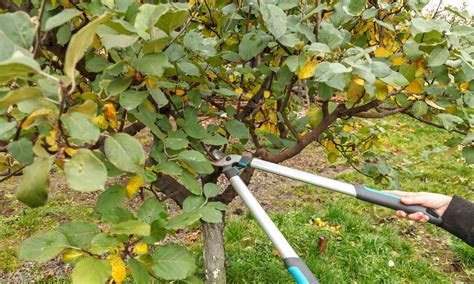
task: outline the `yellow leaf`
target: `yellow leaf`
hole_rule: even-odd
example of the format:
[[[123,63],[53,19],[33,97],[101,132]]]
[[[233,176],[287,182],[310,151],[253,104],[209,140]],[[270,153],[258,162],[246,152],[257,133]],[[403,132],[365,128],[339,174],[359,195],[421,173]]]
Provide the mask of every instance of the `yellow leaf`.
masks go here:
[[[93,123],[97,125],[98,127],[102,129],[106,129],[108,126],[107,120],[106,119],[104,115],[105,114],[101,114],[92,119]]]
[[[391,59],[391,63],[393,66],[397,66],[401,65],[405,63],[405,58],[400,56],[396,56]]]
[[[269,98],[271,94],[270,91],[266,90],[265,92],[264,90],[263,96],[264,94],[264,98]]]
[[[214,72],[210,71],[209,72],[208,70],[207,75],[211,80],[213,80],[217,78],[217,76]]]
[[[144,181],[140,175],[136,175],[130,179],[126,187],[126,195],[129,197],[135,195],[139,188],[144,185]]]
[[[253,97],[253,93],[249,92],[247,92],[244,97],[244,99],[249,100]]]
[[[151,100],[146,99],[148,100],[145,100],[144,104],[145,108],[152,113],[156,112],[155,111],[155,109],[150,101]]]
[[[122,283],[123,281],[126,277],[126,267],[124,261],[117,255],[112,255],[107,258],[107,259],[111,266],[112,274],[112,279],[117,283]]]
[[[467,82],[463,82],[465,83],[460,84],[460,90],[463,92],[467,91],[469,88],[469,83]]]
[[[83,104],[81,104],[73,106],[68,109],[68,113],[74,112],[78,112],[83,114],[89,117],[92,117],[96,115],[97,111],[97,105],[94,101],[90,100],[86,100]]]
[[[108,103],[104,105],[103,108],[105,114],[105,118],[110,121],[116,120],[116,110],[113,104],[112,103]]]
[[[354,77],[350,83],[348,89],[347,94],[347,98],[351,101],[356,101],[363,95],[365,91],[364,86],[364,80],[358,77]]]
[[[176,95],[181,96],[185,94],[185,91],[179,88],[177,89],[176,90]]]
[[[309,60],[305,65],[300,71],[298,74],[298,78],[300,79],[304,79],[312,77],[314,75],[314,71],[318,63],[317,61]]]
[[[392,52],[383,47],[378,47],[375,51],[375,57],[381,57],[385,58],[390,56],[391,54],[392,56]]]
[[[45,138],[45,140],[47,144],[48,145],[50,150],[55,151],[57,151],[58,147],[57,141],[56,138],[57,130],[52,130]]]
[[[134,253],[139,255],[144,254],[148,252],[148,248],[147,244],[141,243],[134,245],[133,251]]]
[[[66,148],[65,151],[68,155],[72,157],[77,151],[76,149],[72,148]]]
[[[335,145],[333,141],[329,140],[327,143],[326,148],[327,146],[327,150],[331,152],[335,150]]]
[[[351,130],[351,126],[349,125],[344,125],[343,128],[344,133],[345,132],[349,132]]]
[[[239,87],[240,88],[236,88],[234,91],[238,94],[241,95],[243,93],[243,89]]]
[[[24,129],[31,125],[35,120],[41,117],[47,116],[51,114],[52,114],[52,110],[48,109],[38,109],[34,111],[33,111],[21,125],[21,128]]]
[[[365,151],[366,150],[367,150],[371,148],[372,144],[372,140],[368,140],[364,145],[363,147]]]
[[[66,263],[70,263],[81,256],[84,255],[84,252],[77,250],[73,249],[69,249],[65,251],[64,252],[62,256],[63,256],[63,261]]]
[[[411,93],[416,94],[420,94],[424,92],[425,84],[423,78],[417,78],[411,82],[406,88],[405,90]]]

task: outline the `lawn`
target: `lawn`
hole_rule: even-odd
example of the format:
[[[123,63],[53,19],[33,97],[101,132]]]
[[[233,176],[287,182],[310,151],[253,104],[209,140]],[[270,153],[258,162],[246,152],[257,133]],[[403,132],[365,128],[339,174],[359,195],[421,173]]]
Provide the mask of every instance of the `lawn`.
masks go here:
[[[384,282],[453,283],[457,281],[470,282],[474,280],[474,249],[432,225],[422,225],[394,218],[393,211],[363,203],[353,198],[308,185],[283,183],[272,190],[264,200],[266,204],[272,203],[275,209],[270,212],[272,218],[299,254],[323,283],[361,283]],[[409,191],[429,191],[456,194],[474,201],[474,169],[464,164],[458,152],[450,150],[442,145],[450,134],[432,127],[422,125],[408,118],[387,120],[388,124],[393,126],[388,130],[387,135],[374,151],[388,155],[390,164],[403,166],[410,171],[401,171],[399,178],[403,189]],[[25,271],[38,278],[59,279],[54,275],[45,275],[45,266],[25,266],[16,258],[15,249],[21,241],[32,234],[54,228],[57,223],[70,219],[95,220],[90,205],[94,195],[85,196],[66,190],[56,190],[45,207],[30,210],[14,200],[15,181],[2,186],[0,203],[3,214],[0,218],[0,283],[3,275]],[[228,283],[289,283],[293,281],[267,238],[249,213],[235,214],[235,210],[227,213],[227,226],[225,230]],[[354,183],[363,183],[374,188],[385,189],[354,171],[349,170],[342,160],[333,165],[326,163],[319,166],[326,168],[336,167],[335,177]],[[201,244],[199,240],[190,244],[202,268]],[[320,149],[313,148],[303,154],[311,157],[323,155]],[[327,238],[325,251],[320,254],[319,241],[320,236]],[[435,150],[426,158],[420,158],[425,150]],[[199,271],[198,276],[203,277],[203,271]]]

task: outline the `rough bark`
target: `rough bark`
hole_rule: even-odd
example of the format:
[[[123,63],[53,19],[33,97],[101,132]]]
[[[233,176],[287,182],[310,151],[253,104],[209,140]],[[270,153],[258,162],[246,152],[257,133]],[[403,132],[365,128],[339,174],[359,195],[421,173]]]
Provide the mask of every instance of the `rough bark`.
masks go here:
[[[219,223],[212,223],[202,222],[201,226],[203,235],[204,243],[204,259],[206,279],[207,284],[226,284],[225,263],[224,240],[224,223],[223,221]]]

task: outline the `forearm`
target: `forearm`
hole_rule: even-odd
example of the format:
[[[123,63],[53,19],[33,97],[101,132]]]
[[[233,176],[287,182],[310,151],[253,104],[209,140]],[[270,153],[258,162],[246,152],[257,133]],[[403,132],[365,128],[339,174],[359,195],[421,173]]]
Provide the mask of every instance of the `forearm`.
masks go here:
[[[474,204],[457,196],[453,196],[453,198],[448,207],[442,217],[444,222],[439,226],[454,235],[460,238],[471,246],[474,246]]]

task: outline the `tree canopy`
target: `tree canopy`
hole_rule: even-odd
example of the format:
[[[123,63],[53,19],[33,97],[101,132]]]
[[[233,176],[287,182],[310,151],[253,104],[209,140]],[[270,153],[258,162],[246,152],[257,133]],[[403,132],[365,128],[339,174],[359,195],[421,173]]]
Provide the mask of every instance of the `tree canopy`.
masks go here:
[[[71,276],[76,283],[101,283],[111,277],[117,282],[125,280],[127,266],[136,282],[147,282],[150,277],[170,280],[191,278],[195,269],[194,259],[185,248],[172,244],[151,248],[168,234],[202,220],[209,223],[220,222],[227,205],[236,195],[230,187],[221,190],[216,184],[220,171],[212,166],[208,157],[209,148],[220,148],[231,154],[249,152],[265,160],[279,163],[296,155],[313,142],[323,146],[330,162],[342,157],[358,170],[380,182],[390,182],[396,187],[396,167],[389,165],[370,150],[384,133],[384,127],[372,121],[391,115],[406,115],[434,127],[443,128],[453,133],[446,145],[461,150],[466,163],[474,164],[474,94],[473,27],[471,14],[454,8],[439,9],[428,15],[422,15],[423,1],[343,0],[339,1],[253,0],[240,1],[194,0],[178,2],[121,0],[63,1],[50,0],[24,1],[0,1],[0,18],[0,142],[2,181],[16,175],[22,176],[16,191],[17,199],[33,208],[47,203],[50,177],[57,172],[64,172],[69,188],[83,192],[103,190],[94,209],[100,217],[100,226],[74,221],[60,225],[56,231],[44,233],[28,239],[18,252],[23,259],[44,262],[62,252],[65,261],[77,263]],[[136,213],[122,206],[122,201],[139,193],[144,201]],[[168,217],[163,201],[170,197],[182,207],[180,215]],[[143,147],[143,142],[134,136],[142,132],[153,142],[151,147]],[[247,169],[241,174],[246,183],[252,177],[252,169]],[[114,184],[121,176],[129,182],[125,185]]]

